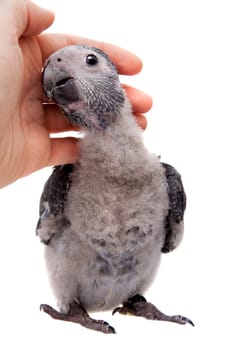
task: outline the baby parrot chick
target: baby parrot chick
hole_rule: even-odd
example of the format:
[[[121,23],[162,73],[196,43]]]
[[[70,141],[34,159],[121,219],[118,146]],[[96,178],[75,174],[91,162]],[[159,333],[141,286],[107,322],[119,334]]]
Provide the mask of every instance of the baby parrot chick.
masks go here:
[[[82,128],[84,136],[80,141],[80,158],[77,163],[56,166],[44,187],[40,203],[40,216],[36,230],[38,236],[45,245],[45,258],[51,286],[58,303],[58,311],[43,303],[40,308],[54,318],[66,321],[76,322],[88,328],[106,333],[115,333],[114,328],[104,321],[92,319],[87,312],[114,309],[113,313],[131,314],[153,320],[164,320],[182,324],[188,323],[193,324],[188,318],[179,315],[167,316],[146,300],[142,295],[151,284],[155,276],[162,254],[173,250],[180,243],[183,232],[183,219],[186,203],[186,198],[180,175],[173,167],[160,161],[159,157],[149,152],[143,144],[142,133],[136,122],[129,102],[119,80],[117,69],[106,54],[99,49],[82,45],[71,45],[53,53],[46,61],[42,75],[42,85],[46,96],[57,104],[71,123]]]

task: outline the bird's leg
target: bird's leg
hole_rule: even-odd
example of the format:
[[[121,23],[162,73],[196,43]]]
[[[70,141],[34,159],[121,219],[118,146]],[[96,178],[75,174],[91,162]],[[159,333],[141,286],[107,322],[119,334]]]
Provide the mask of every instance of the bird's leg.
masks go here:
[[[53,318],[59,320],[72,322],[77,323],[83,326],[92,330],[99,331],[107,334],[111,334],[116,333],[114,328],[111,326],[106,322],[105,321],[92,319],[86,311],[82,306],[75,302],[74,302],[70,305],[70,309],[68,313],[66,314],[61,313],[57,311],[50,306],[45,304],[40,305],[40,309],[48,314]]]
[[[127,300],[122,306],[117,308],[112,311],[114,315],[117,311],[121,314],[127,315],[128,314],[143,317],[150,320],[156,320],[167,321],[176,323],[181,324],[186,324],[188,323],[194,326],[193,322],[189,319],[183,316],[179,315],[170,316],[166,315],[159,310],[152,304],[146,301],[146,300],[143,296],[139,295],[135,295]]]

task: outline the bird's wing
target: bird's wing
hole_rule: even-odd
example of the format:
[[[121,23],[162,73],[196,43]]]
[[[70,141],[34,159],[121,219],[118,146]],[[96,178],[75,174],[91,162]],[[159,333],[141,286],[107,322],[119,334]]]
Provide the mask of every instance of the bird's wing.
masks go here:
[[[60,231],[66,226],[69,225],[69,221],[65,218],[64,213],[64,207],[67,197],[68,192],[71,184],[71,174],[74,168],[74,165],[70,164],[60,166],[56,166],[53,171],[53,172],[45,184],[41,197],[40,202],[40,206],[39,213],[40,217],[37,224],[36,231],[37,235],[39,235],[42,242],[48,244],[53,236]]]
[[[183,232],[183,226],[184,212],[186,208],[186,196],[180,174],[179,174],[175,168],[170,165],[165,163],[161,163],[165,170],[165,174],[167,179],[168,189],[169,207],[168,214],[166,220],[164,246],[163,244],[162,252],[165,253],[169,252],[176,248],[180,242],[182,238]]]

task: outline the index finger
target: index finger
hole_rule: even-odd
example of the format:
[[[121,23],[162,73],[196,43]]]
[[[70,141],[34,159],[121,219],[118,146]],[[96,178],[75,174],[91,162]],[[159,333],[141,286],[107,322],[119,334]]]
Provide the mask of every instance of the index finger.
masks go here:
[[[142,68],[142,62],[139,57],[129,51],[112,44],[107,43],[85,38],[79,36],[64,34],[55,34],[47,33],[38,36],[37,38],[39,43],[42,55],[43,61],[51,54],[55,51],[61,48],[69,45],[82,44],[90,46],[96,47],[104,51],[111,59],[117,67],[119,74],[129,75],[133,75],[139,73]]]

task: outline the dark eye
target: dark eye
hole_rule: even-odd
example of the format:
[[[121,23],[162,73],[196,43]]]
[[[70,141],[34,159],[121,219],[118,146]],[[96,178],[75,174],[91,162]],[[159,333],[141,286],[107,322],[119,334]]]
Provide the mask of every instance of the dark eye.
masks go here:
[[[89,65],[96,65],[98,62],[98,58],[93,54],[89,54],[86,58],[86,63]]]

